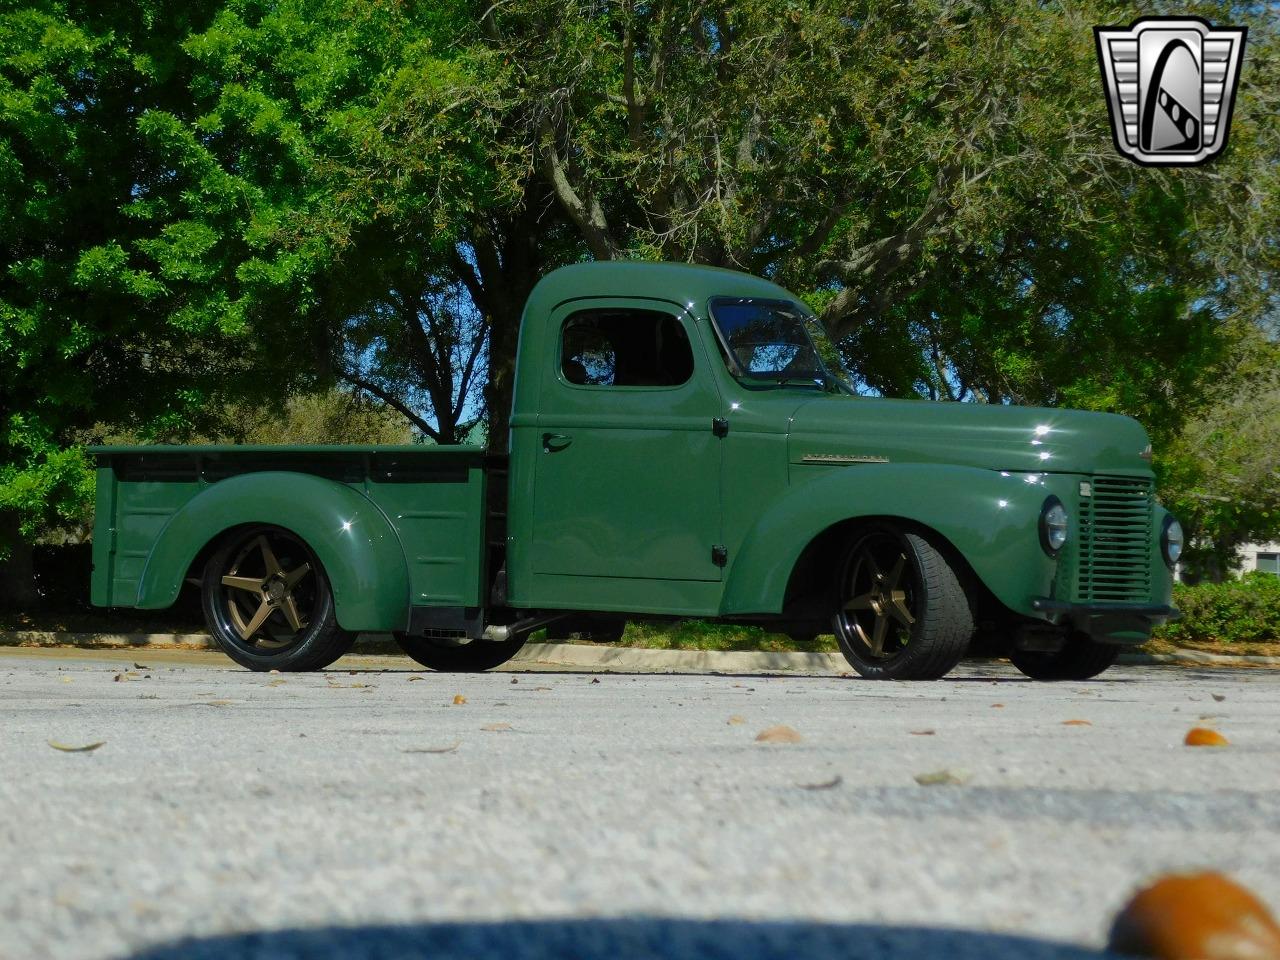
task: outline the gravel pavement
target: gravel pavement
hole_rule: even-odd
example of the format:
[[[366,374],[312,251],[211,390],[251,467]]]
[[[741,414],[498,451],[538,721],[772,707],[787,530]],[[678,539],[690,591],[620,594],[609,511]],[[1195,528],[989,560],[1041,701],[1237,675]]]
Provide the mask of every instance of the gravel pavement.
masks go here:
[[[1228,871],[1280,910],[1280,672],[1121,667],[1090,683],[1032,684],[1005,665],[969,665],[942,682],[897,685],[830,676],[678,676],[536,672],[457,676],[408,671],[406,660],[349,658],[322,675],[253,675],[207,654],[121,654],[0,652],[0,958],[482,958],[921,958],[1073,958],[1099,955],[1111,916],[1135,886],[1162,870],[1205,867]],[[1222,731],[1229,748],[1185,748],[1182,737],[1197,724]],[[779,723],[797,730],[801,743],[756,743],[756,734]],[[92,752],[62,752],[48,744],[104,744]],[[919,784],[916,776],[943,773],[962,783]]]

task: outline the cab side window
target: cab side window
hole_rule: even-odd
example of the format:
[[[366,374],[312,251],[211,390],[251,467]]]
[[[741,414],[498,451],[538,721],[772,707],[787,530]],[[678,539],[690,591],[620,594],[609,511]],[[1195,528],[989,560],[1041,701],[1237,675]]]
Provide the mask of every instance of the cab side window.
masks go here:
[[[562,375],[568,383],[581,386],[608,387],[675,387],[687,382],[693,374],[693,354],[684,326],[671,315],[658,311],[634,309],[583,310],[568,317],[562,327],[560,361]]]

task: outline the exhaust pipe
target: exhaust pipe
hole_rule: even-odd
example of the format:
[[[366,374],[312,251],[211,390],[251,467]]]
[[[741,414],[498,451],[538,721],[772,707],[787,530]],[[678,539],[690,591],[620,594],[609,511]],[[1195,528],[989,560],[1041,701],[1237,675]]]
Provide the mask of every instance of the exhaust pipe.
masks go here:
[[[488,641],[503,642],[535,631],[558,621],[566,618],[566,614],[558,614],[524,618],[507,625],[490,625],[485,627],[481,639]]]

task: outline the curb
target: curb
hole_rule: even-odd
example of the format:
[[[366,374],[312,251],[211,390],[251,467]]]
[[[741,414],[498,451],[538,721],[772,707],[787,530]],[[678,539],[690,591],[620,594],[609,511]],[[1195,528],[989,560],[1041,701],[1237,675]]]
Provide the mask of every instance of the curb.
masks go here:
[[[622,672],[743,673],[771,673],[850,674],[850,667],[839,653],[800,652],[668,650],[561,643],[528,643],[510,663],[511,668],[522,664]],[[0,632],[0,647],[70,647],[90,649],[167,648],[187,650],[217,650],[215,642],[206,633],[158,634],[75,633],[46,631]],[[1231,656],[1188,650],[1170,654],[1124,653],[1117,662],[1124,665],[1159,665],[1280,668],[1280,657],[1248,655]],[[354,654],[399,655],[399,648],[388,635],[363,635],[357,642]]]

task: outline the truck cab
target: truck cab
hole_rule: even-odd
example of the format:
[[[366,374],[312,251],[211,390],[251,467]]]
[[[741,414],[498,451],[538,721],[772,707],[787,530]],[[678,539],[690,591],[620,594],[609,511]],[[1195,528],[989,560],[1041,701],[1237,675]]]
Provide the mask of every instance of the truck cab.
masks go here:
[[[170,603],[182,578],[200,581],[211,630],[231,656],[253,668],[312,669],[364,630],[393,632],[410,655],[438,669],[482,669],[504,661],[537,629],[607,634],[627,619],[696,617],[765,625],[801,638],[832,630],[851,665],[865,677],[910,679],[942,676],[969,652],[1007,655],[1031,677],[1081,679],[1106,669],[1122,645],[1141,642],[1170,615],[1171,567],[1182,545],[1179,526],[1155,501],[1147,434],[1130,418],[1066,410],[886,399],[858,395],[822,325],[795,295],[765,280],[731,271],[677,264],[614,262],[572,265],[545,276],[526,304],[519,341],[508,458],[471,448],[99,448],[99,520],[110,541],[94,548],[97,602],[138,606]],[[122,535],[130,544],[136,579],[120,576]],[[182,464],[184,484],[179,491],[159,475]],[[328,641],[311,650],[308,637],[326,623]],[[280,504],[270,516],[257,506],[264,498]],[[121,498],[153,514],[119,509]]]

